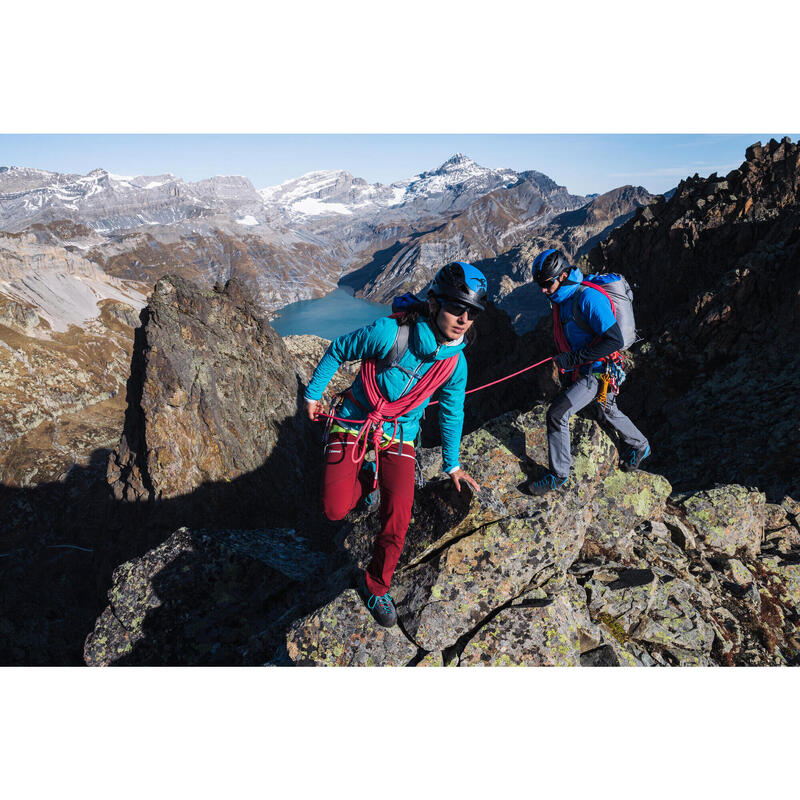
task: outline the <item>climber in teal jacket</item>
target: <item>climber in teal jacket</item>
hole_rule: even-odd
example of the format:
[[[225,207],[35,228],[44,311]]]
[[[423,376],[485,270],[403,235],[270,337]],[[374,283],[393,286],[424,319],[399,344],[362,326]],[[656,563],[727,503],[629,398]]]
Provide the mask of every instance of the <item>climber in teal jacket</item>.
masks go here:
[[[466,262],[452,262],[438,271],[426,301],[417,301],[397,319],[388,316],[333,341],[316,368],[305,392],[306,413],[312,420],[325,411],[319,399],[342,362],[361,359],[375,365],[375,377],[371,395],[376,402],[394,403],[404,397],[412,407],[390,422],[383,422],[377,435],[382,437],[377,469],[377,480],[380,491],[380,526],[371,561],[358,587],[366,604],[378,623],[389,628],[396,623],[396,612],[389,591],[391,579],[401,553],[411,515],[415,482],[415,457],[414,446],[423,413],[437,391],[444,467],[459,492],[464,481],[477,491],[480,485],[460,467],[459,459],[467,370],[464,352],[465,338],[478,314],[484,309],[487,284],[482,272]],[[331,520],[341,519],[364,499],[368,507],[376,505],[376,463],[366,462],[357,436],[368,413],[373,411],[364,386],[363,368],[337,411],[326,444],[322,496],[324,514]],[[400,326],[407,332],[406,347],[401,347]]]
[[[419,319],[409,332],[408,348],[397,366],[378,372],[376,380],[382,395],[389,401],[396,400],[437,361],[451,357],[458,352],[458,361],[451,377],[439,390],[439,418],[442,440],[443,467],[446,472],[453,473],[460,469],[459,450],[464,417],[463,408],[467,375],[467,364],[463,352],[465,345],[463,336],[454,341],[439,342],[427,320]],[[372,324],[340,337],[332,342],[317,367],[305,393],[306,401],[318,401],[333,376],[343,362],[367,358],[384,359],[393,346],[398,334],[398,320],[384,316]],[[414,444],[423,414],[430,401],[430,397],[398,420],[396,431],[393,423],[383,423],[384,439],[390,439],[394,431],[396,440]],[[337,417],[364,420],[364,410],[368,405],[360,374],[350,388],[358,405],[347,397],[337,413]],[[338,423],[331,429],[357,432],[361,423]]]

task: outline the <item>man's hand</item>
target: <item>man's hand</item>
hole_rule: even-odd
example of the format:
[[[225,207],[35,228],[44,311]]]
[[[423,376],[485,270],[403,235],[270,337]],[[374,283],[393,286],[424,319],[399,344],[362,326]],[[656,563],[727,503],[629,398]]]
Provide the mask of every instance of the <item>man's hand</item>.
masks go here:
[[[315,421],[320,413],[324,413],[324,407],[322,403],[316,400],[306,400],[306,412],[308,417],[311,421]]]
[[[479,492],[481,487],[469,474],[460,468],[448,474],[454,483],[457,491],[461,492],[461,485],[460,483],[462,480],[469,484],[475,492]]]
[[[554,360],[556,364],[560,369],[567,370],[571,369],[580,363],[580,357],[577,351],[569,351],[555,356]]]

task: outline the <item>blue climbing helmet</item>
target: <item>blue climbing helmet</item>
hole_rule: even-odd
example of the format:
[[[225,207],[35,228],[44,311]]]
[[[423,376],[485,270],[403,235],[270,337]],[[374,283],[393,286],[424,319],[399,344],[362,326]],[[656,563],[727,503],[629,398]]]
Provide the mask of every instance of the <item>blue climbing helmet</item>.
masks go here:
[[[451,262],[440,269],[435,276],[430,292],[438,301],[448,300],[467,305],[482,311],[485,310],[485,305],[487,289],[487,281],[483,273],[471,264],[464,262]]]
[[[548,283],[565,271],[570,271],[572,267],[560,251],[551,248],[543,251],[535,258],[531,265],[532,275],[534,281],[541,286]]]

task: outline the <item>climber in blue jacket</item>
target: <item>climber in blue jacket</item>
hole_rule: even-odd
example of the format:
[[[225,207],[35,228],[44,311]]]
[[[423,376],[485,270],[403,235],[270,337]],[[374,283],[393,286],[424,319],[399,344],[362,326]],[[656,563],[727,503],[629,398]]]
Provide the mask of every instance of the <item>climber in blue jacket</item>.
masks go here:
[[[557,366],[571,376],[571,383],[551,404],[547,413],[549,472],[540,479],[529,484],[528,491],[537,496],[564,488],[569,478],[571,464],[569,420],[573,415],[596,399],[599,387],[598,376],[605,368],[605,359],[624,347],[623,336],[609,300],[602,292],[587,287],[578,297],[577,310],[590,333],[574,318],[572,301],[584,278],[580,270],[572,266],[558,250],[548,249],[538,255],[532,264],[533,277],[553,305],[557,306],[561,323],[561,332],[554,326],[557,342],[562,352],[554,358]],[[628,449],[622,454],[621,465],[624,470],[636,470],[650,453],[650,446],[645,436],[617,406],[615,394],[609,393],[605,404],[596,404],[602,419],[616,429]]]

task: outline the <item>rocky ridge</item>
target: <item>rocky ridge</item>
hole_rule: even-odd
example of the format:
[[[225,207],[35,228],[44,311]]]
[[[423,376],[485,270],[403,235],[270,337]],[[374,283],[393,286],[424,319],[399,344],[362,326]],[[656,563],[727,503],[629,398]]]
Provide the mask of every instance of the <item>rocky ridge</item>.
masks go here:
[[[680,489],[691,490],[719,483],[739,482],[757,484],[772,502],[780,502],[786,493],[796,498],[800,489],[800,412],[794,399],[800,389],[800,214],[800,145],[785,139],[749,147],[742,165],[725,176],[691,177],[681,182],[670,199],[656,198],[588,254],[587,270],[624,273],[635,289],[637,323],[646,341],[635,358],[636,369],[625,389],[626,401],[634,416],[647,417],[649,438],[654,445],[653,468],[663,473]]]

